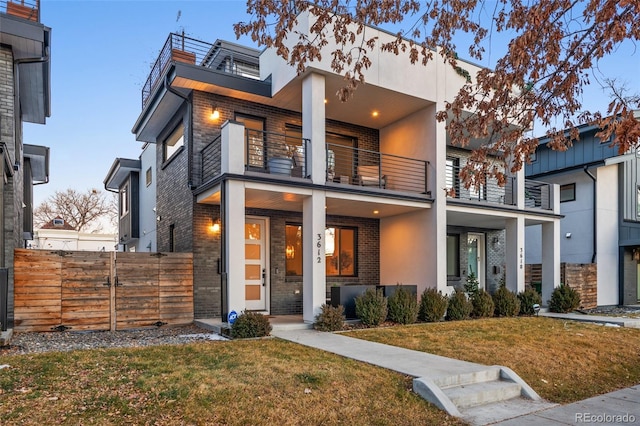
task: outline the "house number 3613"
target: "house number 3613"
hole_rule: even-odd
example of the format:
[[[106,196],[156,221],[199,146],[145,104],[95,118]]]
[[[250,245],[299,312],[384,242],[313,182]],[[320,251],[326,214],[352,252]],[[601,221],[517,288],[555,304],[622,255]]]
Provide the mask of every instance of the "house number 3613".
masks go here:
[[[323,234],[319,233],[317,235],[317,240],[316,244],[317,250],[317,255],[316,262],[319,264],[323,263],[322,262],[321,250],[322,246],[322,235]]]

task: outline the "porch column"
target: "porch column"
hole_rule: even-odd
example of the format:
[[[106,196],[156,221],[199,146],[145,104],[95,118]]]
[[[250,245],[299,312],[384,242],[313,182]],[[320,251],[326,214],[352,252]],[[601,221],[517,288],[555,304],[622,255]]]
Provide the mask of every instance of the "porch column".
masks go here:
[[[551,295],[555,287],[560,285],[560,221],[557,219],[551,222],[542,224],[542,302],[543,305],[547,305],[547,301],[551,299]]]
[[[221,172],[225,173],[244,174],[245,168],[245,158],[244,125],[236,122],[226,121],[221,128]]]
[[[231,195],[226,198],[226,202],[224,206],[225,214],[224,234],[226,251],[227,292],[228,302],[228,312],[234,311],[239,315],[245,308],[244,280],[245,242],[245,190],[243,182],[239,181],[224,181],[226,193]]]
[[[326,301],[325,229],[326,225],[325,208],[325,192],[315,190],[311,196],[305,198],[303,202],[303,241],[304,245],[303,252],[303,319],[305,323],[313,323],[322,306]]]
[[[306,146],[306,163],[311,173],[312,183],[325,185],[326,179],[325,114],[325,77],[317,73],[313,73],[304,78],[302,85],[302,128],[303,138],[310,140],[310,144]]]
[[[510,291],[518,293],[525,290],[525,273],[524,269],[525,257],[524,247],[525,235],[525,224],[523,215],[515,218],[506,220],[506,238],[505,257],[506,263],[505,267],[506,281],[506,286]]]

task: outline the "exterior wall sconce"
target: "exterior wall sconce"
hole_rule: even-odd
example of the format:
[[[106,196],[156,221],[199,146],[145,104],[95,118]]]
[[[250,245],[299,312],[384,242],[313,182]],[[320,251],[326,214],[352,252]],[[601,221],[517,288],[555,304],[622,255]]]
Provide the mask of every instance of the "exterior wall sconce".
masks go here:
[[[217,107],[216,107],[212,105],[211,108],[211,114],[210,116],[212,120],[218,120],[220,117],[220,112]]]
[[[211,231],[216,234],[220,232],[221,224],[220,225],[220,220],[219,218],[217,219],[213,219],[210,228]]]
[[[500,248],[500,241],[499,237],[495,236],[492,239],[492,246],[495,250],[496,249]]]

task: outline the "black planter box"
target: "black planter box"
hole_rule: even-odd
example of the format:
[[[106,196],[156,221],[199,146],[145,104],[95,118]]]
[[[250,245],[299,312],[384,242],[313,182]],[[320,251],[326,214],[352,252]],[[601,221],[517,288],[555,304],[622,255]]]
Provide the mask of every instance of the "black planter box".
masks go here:
[[[407,291],[411,294],[417,299],[417,285],[381,285],[376,287],[378,289],[382,289],[384,296],[388,298],[396,292],[398,288],[402,287],[403,289]]]
[[[360,295],[365,293],[367,289],[376,287],[369,285],[344,285],[346,286],[331,287],[331,306],[336,307],[341,304],[344,308],[344,312],[346,319],[357,319],[355,311],[355,298]]]

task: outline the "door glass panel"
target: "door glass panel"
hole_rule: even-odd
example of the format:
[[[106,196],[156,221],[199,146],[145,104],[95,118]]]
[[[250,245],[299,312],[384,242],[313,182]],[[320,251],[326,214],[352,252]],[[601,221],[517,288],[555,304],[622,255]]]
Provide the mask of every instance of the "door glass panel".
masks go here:
[[[249,260],[259,260],[261,257],[260,253],[261,251],[261,246],[258,244],[245,244],[245,258]]]
[[[468,238],[468,274],[474,273],[477,278],[478,276],[478,241],[477,237],[473,236]]]
[[[261,286],[259,285],[246,285],[245,288],[245,299],[248,300],[260,300],[261,296]]]
[[[248,224],[245,224],[245,239],[248,240],[260,240],[261,238],[261,229],[259,224],[250,223],[246,223]]]
[[[261,278],[261,266],[259,265],[254,265],[248,264],[250,265],[245,265],[245,279],[248,280],[260,280]]]

